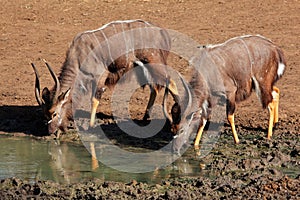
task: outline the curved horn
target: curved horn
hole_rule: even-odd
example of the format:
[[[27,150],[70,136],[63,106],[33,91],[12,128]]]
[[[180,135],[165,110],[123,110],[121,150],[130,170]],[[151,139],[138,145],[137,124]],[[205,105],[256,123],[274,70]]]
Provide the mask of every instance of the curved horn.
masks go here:
[[[165,91],[163,99],[163,105],[162,103],[163,109],[163,110],[165,117],[170,121],[171,125],[173,122],[172,118],[169,114],[167,110],[167,106],[165,105],[165,101],[166,101],[168,94],[169,80],[170,79],[166,78],[166,82]]]
[[[47,60],[43,60],[45,63],[47,67],[50,72],[51,75],[54,80],[55,84],[55,89],[56,87],[55,94],[53,100],[56,100],[59,94],[60,88],[60,83],[57,76],[56,75],[51,67],[46,61]]]
[[[185,112],[187,112],[191,109],[192,103],[192,96],[189,88],[187,84],[181,75],[179,73],[180,80],[182,81],[184,88],[186,91],[188,95],[188,103],[186,108],[182,116],[183,116],[185,117],[187,113]]]
[[[31,65],[33,67],[35,74],[36,79],[35,80],[35,96],[37,101],[40,106],[44,105],[43,104],[43,102],[41,98],[40,97],[40,85],[38,72],[34,64],[32,62]]]

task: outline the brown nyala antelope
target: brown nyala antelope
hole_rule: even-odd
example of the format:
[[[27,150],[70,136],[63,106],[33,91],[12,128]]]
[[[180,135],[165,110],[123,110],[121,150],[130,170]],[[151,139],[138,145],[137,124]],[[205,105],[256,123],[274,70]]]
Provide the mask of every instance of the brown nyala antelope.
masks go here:
[[[203,49],[214,63],[219,70],[223,79],[227,100],[227,117],[232,129],[234,140],[237,145],[240,142],[235,128],[234,119],[234,115],[236,104],[248,98],[251,94],[252,90],[254,90],[259,98],[263,108],[268,108],[269,112],[269,124],[267,138],[271,139],[274,124],[278,122],[278,110],[280,90],[274,86],[276,82],[283,74],[285,69],[286,63],[282,50],[271,41],[268,39],[259,35],[245,35],[247,36],[236,37],[229,40],[222,44],[208,46]]]
[[[283,74],[285,69],[286,63],[282,50],[267,38],[257,35],[256,36],[248,35],[233,38],[221,44],[204,46],[200,48],[200,57],[202,68],[209,66],[213,63],[216,67],[218,71],[216,74],[220,74],[223,80],[227,104],[227,118],[231,126],[232,131],[235,143],[238,144],[239,140],[235,127],[234,120],[234,115],[236,104],[248,98],[254,89],[261,102],[263,108],[268,108],[269,112],[269,124],[267,138],[271,139],[274,124],[278,122],[278,114],[279,96],[280,92],[278,88],[274,86],[276,82]],[[197,137],[194,145],[198,147],[202,132],[203,129],[199,129]],[[208,81],[209,90],[212,96],[214,90],[214,83]],[[213,77],[207,78],[209,80]]]
[[[120,78],[131,69],[137,66],[142,67],[144,73],[143,78],[153,80],[148,82],[151,92],[144,119],[149,118],[149,113],[150,109],[154,103],[157,93],[162,87],[157,79],[162,79],[164,84],[167,73],[163,66],[166,66],[166,62],[170,47],[170,38],[166,30],[156,26],[148,22],[140,20],[129,20],[125,21],[115,21],[105,25],[98,29],[81,33],[75,37],[67,52],[65,61],[61,69],[59,76],[57,77],[48,63],[46,64],[55,82],[54,86],[50,91],[46,86],[40,95],[40,89],[39,76],[35,66],[32,64],[36,75],[35,90],[35,94],[37,101],[42,108],[44,113],[48,120],[48,129],[50,134],[54,133],[59,129],[66,132],[69,122],[73,120],[72,111],[72,99],[74,84],[77,74],[84,67],[85,72],[92,74],[97,71],[104,72],[102,77],[98,79],[98,83],[92,83],[98,88],[91,100],[92,105],[90,126],[94,125],[96,110],[105,87],[113,88]],[[175,101],[179,98],[175,82],[170,80],[169,90],[173,96]]]

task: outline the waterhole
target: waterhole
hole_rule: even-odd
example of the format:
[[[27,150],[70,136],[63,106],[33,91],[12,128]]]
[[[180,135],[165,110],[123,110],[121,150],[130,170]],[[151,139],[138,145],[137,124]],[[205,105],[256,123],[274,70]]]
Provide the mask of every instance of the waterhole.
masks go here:
[[[127,173],[118,171],[104,165],[100,162],[95,161],[85,147],[82,145],[56,141],[46,141],[23,137],[17,138],[0,136],[0,155],[1,159],[0,166],[0,179],[14,177],[24,179],[34,183],[40,180],[51,180],[60,183],[74,183],[87,180],[94,178],[101,179],[105,181],[110,181],[129,182],[133,180],[150,183],[158,183],[163,179],[187,175],[189,176],[198,175],[202,171],[198,160],[183,157],[164,169],[159,169],[152,172],[144,173]]]

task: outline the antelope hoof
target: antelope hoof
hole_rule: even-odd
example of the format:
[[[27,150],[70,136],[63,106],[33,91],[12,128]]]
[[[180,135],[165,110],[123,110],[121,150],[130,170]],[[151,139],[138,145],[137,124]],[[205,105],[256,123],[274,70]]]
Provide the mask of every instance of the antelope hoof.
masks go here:
[[[273,126],[273,129],[277,129],[279,126],[279,122],[275,122]]]
[[[95,124],[94,121],[91,121],[89,125],[90,125],[91,128],[94,128]]]
[[[194,149],[196,153],[196,156],[201,156],[200,145],[194,145]]]
[[[240,140],[236,140],[235,143],[236,145],[240,144]]]
[[[267,139],[270,140],[271,140],[272,136],[267,136]]]

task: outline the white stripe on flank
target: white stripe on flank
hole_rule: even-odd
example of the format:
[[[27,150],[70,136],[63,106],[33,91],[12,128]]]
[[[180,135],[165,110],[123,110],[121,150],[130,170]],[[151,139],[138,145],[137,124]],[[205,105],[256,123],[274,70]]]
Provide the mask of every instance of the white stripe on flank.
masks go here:
[[[107,44],[107,49],[109,54],[110,60],[111,58],[111,63],[114,63],[114,59],[112,57],[110,46],[108,39],[106,36],[106,35],[101,29],[101,32],[103,36],[104,37]]]
[[[129,58],[128,55],[128,46],[126,40],[126,36],[124,28],[123,23],[121,24],[122,30],[122,34],[124,39],[124,43],[126,47],[126,65],[124,66],[127,66]]]
[[[281,77],[283,74],[285,67],[286,66],[282,63],[279,63],[278,66],[277,73],[278,77]]]

